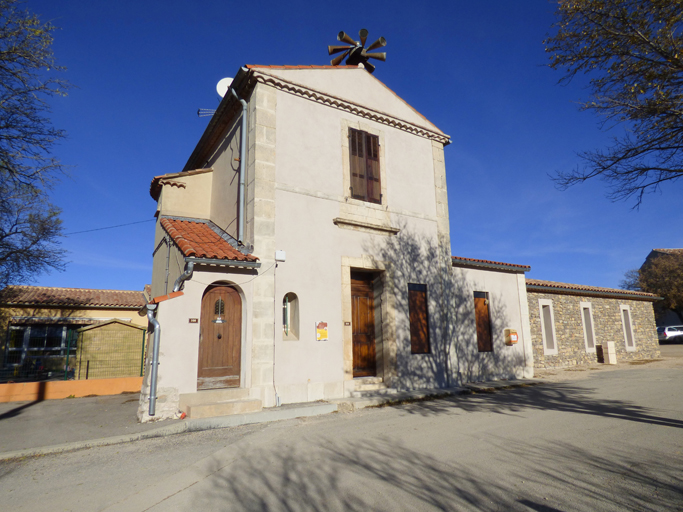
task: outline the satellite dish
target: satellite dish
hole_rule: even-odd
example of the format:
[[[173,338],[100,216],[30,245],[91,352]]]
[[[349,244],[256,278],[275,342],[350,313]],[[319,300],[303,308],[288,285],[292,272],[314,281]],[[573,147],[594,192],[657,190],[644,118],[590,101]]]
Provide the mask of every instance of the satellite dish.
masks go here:
[[[217,92],[221,98],[223,98],[227,92],[233,80],[232,78],[227,77],[222,79],[217,83],[217,84],[216,88]]]

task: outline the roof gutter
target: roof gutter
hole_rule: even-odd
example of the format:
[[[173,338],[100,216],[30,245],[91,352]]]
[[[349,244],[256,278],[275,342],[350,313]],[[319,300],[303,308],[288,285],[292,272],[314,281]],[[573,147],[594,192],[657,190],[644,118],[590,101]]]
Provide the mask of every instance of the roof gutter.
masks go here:
[[[255,262],[232,260],[218,259],[202,258],[186,257],[185,260],[187,262],[191,262],[195,264],[209,265],[213,265],[234,268],[252,268],[256,269],[261,267],[261,262]]]

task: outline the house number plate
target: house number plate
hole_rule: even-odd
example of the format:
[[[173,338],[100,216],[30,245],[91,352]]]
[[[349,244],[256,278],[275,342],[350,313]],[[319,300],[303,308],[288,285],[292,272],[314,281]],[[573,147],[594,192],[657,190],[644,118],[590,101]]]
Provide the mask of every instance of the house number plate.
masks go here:
[[[198,318],[189,318],[189,323],[194,324],[198,323]]]

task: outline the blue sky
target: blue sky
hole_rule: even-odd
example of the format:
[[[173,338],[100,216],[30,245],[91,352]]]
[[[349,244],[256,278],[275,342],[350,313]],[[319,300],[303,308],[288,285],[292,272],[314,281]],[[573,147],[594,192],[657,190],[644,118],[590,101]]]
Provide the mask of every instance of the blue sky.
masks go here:
[[[588,94],[581,79],[567,86],[556,85],[562,74],[549,69],[542,42],[554,21],[554,3],[544,0],[511,1],[507,0],[423,2],[340,2],[129,1],[27,0],[28,8],[61,28],[55,35],[54,51],[60,64],[69,69],[61,75],[75,85],[68,97],[52,101],[54,126],[67,130],[68,138],[54,152],[70,170],[52,194],[52,201],[62,209],[66,234],[132,222],[149,221],[121,228],[69,235],[62,244],[69,251],[67,271],[38,276],[35,285],[97,288],[139,289],[151,279],[155,203],[148,194],[151,177],[181,170],[209,120],[196,117],[197,109],[217,107],[216,83],[245,64],[328,64],[327,45],[336,43],[336,35],[341,29],[356,37],[359,28],[368,28],[371,40],[383,35],[387,40],[387,63],[377,63],[376,76],[453,138],[453,143],[445,149],[449,192],[452,248],[454,255],[531,265],[527,277],[598,286],[617,287],[626,270],[639,266],[653,247],[683,247],[679,228],[683,217],[680,184],[668,185],[664,192],[648,195],[639,210],[632,210],[633,202],[609,202],[603,182],[596,181],[559,192],[548,175],[580,165],[576,152],[605,146],[621,130],[600,131],[600,120],[589,112],[579,112],[576,102]]]

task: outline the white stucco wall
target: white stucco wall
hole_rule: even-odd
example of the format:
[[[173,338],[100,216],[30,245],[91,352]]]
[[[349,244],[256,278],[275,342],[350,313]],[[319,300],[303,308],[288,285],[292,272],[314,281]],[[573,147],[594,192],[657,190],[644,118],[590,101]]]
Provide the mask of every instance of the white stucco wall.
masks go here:
[[[523,274],[493,270],[453,267],[453,290],[457,290],[453,308],[454,316],[453,321],[457,363],[463,381],[477,381],[495,378],[520,378],[533,376],[533,359],[528,319],[526,291]],[[493,352],[478,352],[473,291],[487,292],[489,296],[489,308],[493,346]],[[504,332],[506,328],[516,329],[519,337],[518,343],[510,346],[505,345]]]

